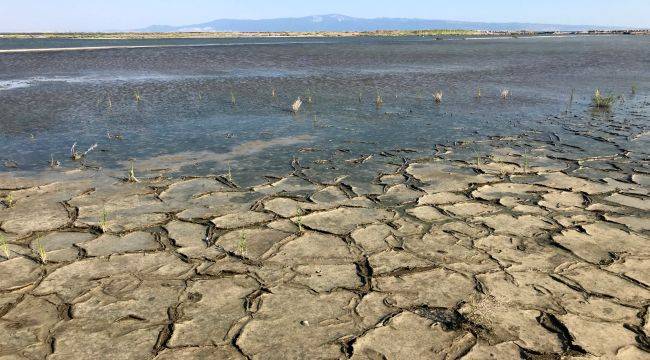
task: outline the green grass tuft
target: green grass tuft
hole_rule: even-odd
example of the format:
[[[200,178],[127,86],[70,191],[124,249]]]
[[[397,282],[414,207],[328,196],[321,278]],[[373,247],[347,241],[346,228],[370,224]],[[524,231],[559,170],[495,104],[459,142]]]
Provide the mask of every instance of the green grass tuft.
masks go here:
[[[9,259],[10,255],[10,252],[8,247],[8,243],[5,236],[2,234],[0,234],[0,251],[1,249],[3,253],[6,258]]]
[[[593,97],[592,98],[592,107],[596,109],[603,110],[610,110],[614,103],[616,99],[616,97],[612,95],[604,96],[601,93],[599,89],[596,89]]]

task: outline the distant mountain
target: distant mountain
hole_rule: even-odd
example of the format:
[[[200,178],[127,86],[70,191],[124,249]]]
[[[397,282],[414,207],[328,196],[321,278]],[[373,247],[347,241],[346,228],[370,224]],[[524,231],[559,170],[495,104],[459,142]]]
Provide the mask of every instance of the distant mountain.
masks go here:
[[[181,26],[153,25],[143,29],[135,30],[141,32],[188,32],[192,31],[221,32],[297,32],[324,31],[337,32],[352,31],[399,30],[418,30],[433,29],[511,31],[523,30],[538,31],[571,31],[617,29],[599,26],[522,23],[494,23],[400,18],[379,18],[369,19],[357,18],[341,15],[331,14],[294,18],[286,18],[251,20],[222,19],[200,24]]]

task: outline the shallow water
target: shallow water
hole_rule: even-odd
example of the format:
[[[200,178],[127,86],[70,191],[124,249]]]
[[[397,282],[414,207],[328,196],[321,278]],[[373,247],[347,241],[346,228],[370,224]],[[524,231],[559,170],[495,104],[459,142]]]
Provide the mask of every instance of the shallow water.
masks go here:
[[[391,38],[271,39],[104,41],[92,40],[0,40],[0,49],[49,48],[59,47],[184,45],[167,47],[123,48],[82,51],[0,53],[0,160],[18,164],[18,168],[0,166],[0,171],[45,170],[51,158],[60,161],[63,169],[78,167],[80,163],[69,160],[69,148],[76,142],[82,151],[97,142],[98,146],[84,161],[87,166],[107,168],[125,168],[133,158],[139,172],[160,171],[176,174],[212,174],[232,171],[244,182],[261,175],[286,174],[294,157],[325,173],[335,173],[345,167],[336,163],[396,149],[412,149],[422,153],[435,153],[436,145],[462,141],[475,141],[494,136],[530,134],[539,139],[558,138],[573,145],[581,156],[605,156],[621,150],[614,145],[577,132],[584,130],[572,124],[605,124],[602,114],[594,117],[588,107],[594,89],[623,96],[625,103],[619,103],[611,116],[634,122],[622,130],[630,136],[641,136],[641,144],[647,144],[648,94],[650,90],[650,38],[626,36],[575,37],[461,40],[457,39]],[[296,97],[313,98],[296,116],[286,111]],[[444,93],[442,104],[435,104],[431,94],[438,90]],[[572,88],[576,90],[570,113],[564,115]],[[511,89],[511,97],[504,101],[498,95],[503,88]],[[468,146],[468,154],[481,153],[480,145]],[[385,103],[378,109],[373,102],[378,93]],[[133,99],[136,91],[143,97],[139,103]],[[643,145],[634,144],[644,158]],[[475,98],[480,87],[482,97]]]

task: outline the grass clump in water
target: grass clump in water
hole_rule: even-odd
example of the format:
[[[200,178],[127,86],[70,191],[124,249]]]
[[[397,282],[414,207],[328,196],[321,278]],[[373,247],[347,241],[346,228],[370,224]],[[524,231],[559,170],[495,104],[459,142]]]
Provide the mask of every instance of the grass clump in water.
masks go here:
[[[592,108],[600,110],[610,110],[616,99],[614,95],[603,96],[598,88],[596,89],[593,97],[592,98]]]
[[[438,91],[434,93],[433,98],[434,96],[434,101],[438,104],[440,104],[442,101],[443,95],[442,91]]]
[[[381,108],[383,105],[383,100],[381,94],[378,92],[375,99],[375,104],[377,108]]]
[[[86,157],[87,155],[98,147],[97,143],[94,144],[90,147],[84,152],[83,153],[78,151],[77,147],[77,143],[75,142],[72,146],[70,150],[70,156],[73,161],[77,161],[82,159]]]
[[[133,96],[136,103],[139,104],[142,99],[141,95],[139,91],[140,90],[135,90],[134,92],[134,96]]]
[[[295,114],[298,113],[303,103],[301,98],[299,97],[292,103],[291,107],[291,111]]]
[[[56,168],[60,166],[60,162],[59,161],[54,159],[53,154],[51,154],[50,164],[49,162],[50,169],[51,168]]]

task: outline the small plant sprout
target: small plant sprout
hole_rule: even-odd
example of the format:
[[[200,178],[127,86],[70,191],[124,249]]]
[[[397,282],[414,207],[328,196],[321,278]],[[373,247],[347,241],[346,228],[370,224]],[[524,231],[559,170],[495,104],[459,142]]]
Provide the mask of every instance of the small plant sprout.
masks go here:
[[[102,232],[105,233],[108,229],[108,213],[106,209],[104,208],[101,213],[100,221],[99,222],[99,226]]]
[[[607,96],[602,96],[602,95],[599,89],[596,89],[594,95],[592,99],[592,107],[599,110],[609,110],[616,100],[614,96],[611,95]]]
[[[106,134],[108,139],[111,140],[123,140],[123,135],[122,135],[118,133],[110,134],[112,133],[108,132]]]
[[[75,142],[72,146],[70,150],[71,158],[72,160],[76,161],[80,160],[85,157],[91,152],[97,148],[98,144],[96,143],[89,147],[85,152],[81,153],[77,150],[77,143]]]
[[[76,161],[81,159],[81,154],[76,150],[77,143],[75,142],[72,146],[70,150],[70,153],[71,159]]]
[[[362,92],[359,92],[358,95],[358,102],[360,103],[362,102],[362,98],[363,96]]]
[[[141,95],[139,91],[139,90],[136,89],[134,92],[134,98],[135,102],[139,104],[142,99]]]
[[[36,249],[40,260],[44,265],[47,261],[47,253],[45,248],[41,242],[41,237],[40,237],[36,239]]]
[[[440,104],[442,101],[443,95],[442,91],[438,91],[433,94],[434,101],[438,104]]]
[[[570,94],[569,101],[565,110],[565,113],[567,113],[571,110],[574,99],[575,91],[575,89],[572,89]]]
[[[242,231],[240,234],[240,235],[237,246],[240,254],[245,255],[247,252],[247,244],[246,233]]]
[[[302,221],[303,211],[300,207],[297,207],[296,212],[297,216],[296,223],[297,223],[299,232],[302,233],[303,231]]]
[[[9,259],[10,255],[10,252],[8,247],[8,243],[5,236],[2,234],[0,234],[0,251],[1,249],[3,253],[5,258]]]
[[[375,100],[375,104],[377,108],[381,108],[383,104],[383,100],[381,95],[378,91]]]
[[[529,171],[529,160],[528,151],[524,151],[523,156],[523,163],[524,173],[526,173],[526,175]]]
[[[5,197],[3,201],[8,208],[12,208],[15,204],[15,202],[11,193],[8,193]]]
[[[134,162],[132,159],[130,167],[126,181],[130,183],[136,183],[140,182],[138,178],[135,175]]]
[[[291,107],[291,109],[294,114],[298,113],[302,105],[302,100],[299,96],[292,104]]]
[[[231,164],[229,160],[227,163],[228,168],[227,169],[227,180],[232,183],[233,181],[233,177],[232,175]]]
[[[232,91],[230,92],[231,98],[231,103],[234,107],[235,106],[237,105],[237,101],[235,93]]]
[[[60,162],[56,160],[54,160],[53,155],[52,153],[51,155],[50,162],[49,164],[50,168],[56,168],[60,166]]]
[[[501,99],[505,100],[509,98],[510,96],[510,90],[508,89],[502,89],[500,95]]]
[[[482,95],[481,88],[479,87],[477,87],[476,98],[479,99],[483,96]]]

